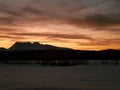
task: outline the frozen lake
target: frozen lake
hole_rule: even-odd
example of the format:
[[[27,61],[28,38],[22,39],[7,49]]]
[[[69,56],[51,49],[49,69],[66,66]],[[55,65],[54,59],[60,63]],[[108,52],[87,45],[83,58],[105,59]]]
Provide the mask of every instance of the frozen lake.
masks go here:
[[[105,65],[85,65],[69,67],[42,67],[38,65],[6,65],[0,64],[0,90],[120,90],[120,66]]]

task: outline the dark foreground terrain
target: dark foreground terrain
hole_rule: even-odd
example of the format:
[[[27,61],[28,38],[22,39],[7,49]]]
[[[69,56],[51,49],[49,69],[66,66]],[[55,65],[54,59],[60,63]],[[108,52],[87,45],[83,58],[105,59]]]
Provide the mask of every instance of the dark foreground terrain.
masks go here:
[[[120,90],[120,66],[118,65],[119,66],[101,65],[94,65],[96,66],[90,65],[80,65],[72,67],[42,67],[38,65],[11,65],[1,64],[0,67],[0,90]]]
[[[105,60],[111,60],[115,61],[108,64],[113,64],[117,65],[119,60],[120,60],[120,51],[119,49],[117,50],[112,49],[97,51],[78,50],[75,50],[67,48],[58,47],[50,45],[44,45],[37,42],[32,43],[28,42],[16,42],[15,44],[8,49],[1,48],[0,51],[0,63],[11,64],[30,64],[30,63],[34,64],[38,64],[48,66],[48,65],[51,66],[69,66],[81,64],[90,64],[85,60],[89,61],[90,60],[100,60],[102,61],[101,64],[106,64],[108,63],[103,61]]]
[[[96,51],[88,51],[72,50],[31,50],[27,51],[4,51],[0,52],[0,61],[1,63],[10,64],[39,64],[43,66],[72,66],[80,64],[86,64],[86,65],[90,63],[87,63],[91,60],[97,61],[101,60],[101,64],[111,64],[115,65],[119,64],[118,62],[120,59],[120,50],[112,50]],[[110,60],[114,62],[108,63],[106,62]]]

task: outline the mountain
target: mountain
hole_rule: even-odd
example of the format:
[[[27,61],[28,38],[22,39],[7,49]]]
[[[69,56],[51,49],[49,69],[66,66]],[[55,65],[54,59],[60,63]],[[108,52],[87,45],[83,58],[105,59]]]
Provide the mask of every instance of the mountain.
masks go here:
[[[45,61],[62,60],[60,61],[66,60],[64,61],[69,60],[67,61],[76,60],[120,60],[120,50],[112,50],[112,49],[100,51],[91,51],[83,50],[85,51],[79,50],[75,50],[67,48],[56,47],[56,46],[40,44],[41,43],[36,42],[30,43],[32,42],[17,42],[7,50],[3,51],[0,52],[0,62],[13,61],[29,61],[29,60],[33,61],[37,60],[38,61],[40,60],[44,62]],[[2,50],[4,50],[3,48]]]
[[[1,47],[0,48],[0,53],[2,51],[6,51],[6,49]]]
[[[41,44],[38,42],[32,42],[34,43],[28,42],[15,42],[17,43],[13,44],[14,45],[10,47],[9,50],[12,51],[20,51],[33,50],[68,50],[68,48],[56,47],[57,46],[47,45]]]

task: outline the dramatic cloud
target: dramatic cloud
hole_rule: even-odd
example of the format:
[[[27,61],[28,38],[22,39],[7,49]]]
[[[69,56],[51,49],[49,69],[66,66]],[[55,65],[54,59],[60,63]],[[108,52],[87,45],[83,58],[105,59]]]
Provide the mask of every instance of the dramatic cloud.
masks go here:
[[[91,47],[93,47],[96,45],[102,46],[107,45],[105,46],[114,44],[115,45],[111,48],[119,48],[119,44],[120,24],[120,0],[68,0],[0,0],[0,39],[5,38],[9,40],[17,41],[17,37],[19,39],[25,40],[26,38],[32,40],[31,36],[35,38],[33,39],[40,37],[45,37],[50,40],[58,41],[63,42],[66,40],[72,44],[72,42],[78,42],[79,46],[71,46],[72,48],[84,46],[85,44]],[[73,41],[70,40],[73,39]],[[110,47],[112,46],[107,46]]]

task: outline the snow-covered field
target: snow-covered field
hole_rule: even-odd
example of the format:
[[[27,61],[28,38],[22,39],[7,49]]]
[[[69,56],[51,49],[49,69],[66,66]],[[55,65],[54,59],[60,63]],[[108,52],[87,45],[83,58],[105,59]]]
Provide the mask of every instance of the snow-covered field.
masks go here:
[[[0,90],[120,90],[120,66],[105,65],[85,65],[69,67],[42,67],[38,65],[10,65],[0,64]]]

